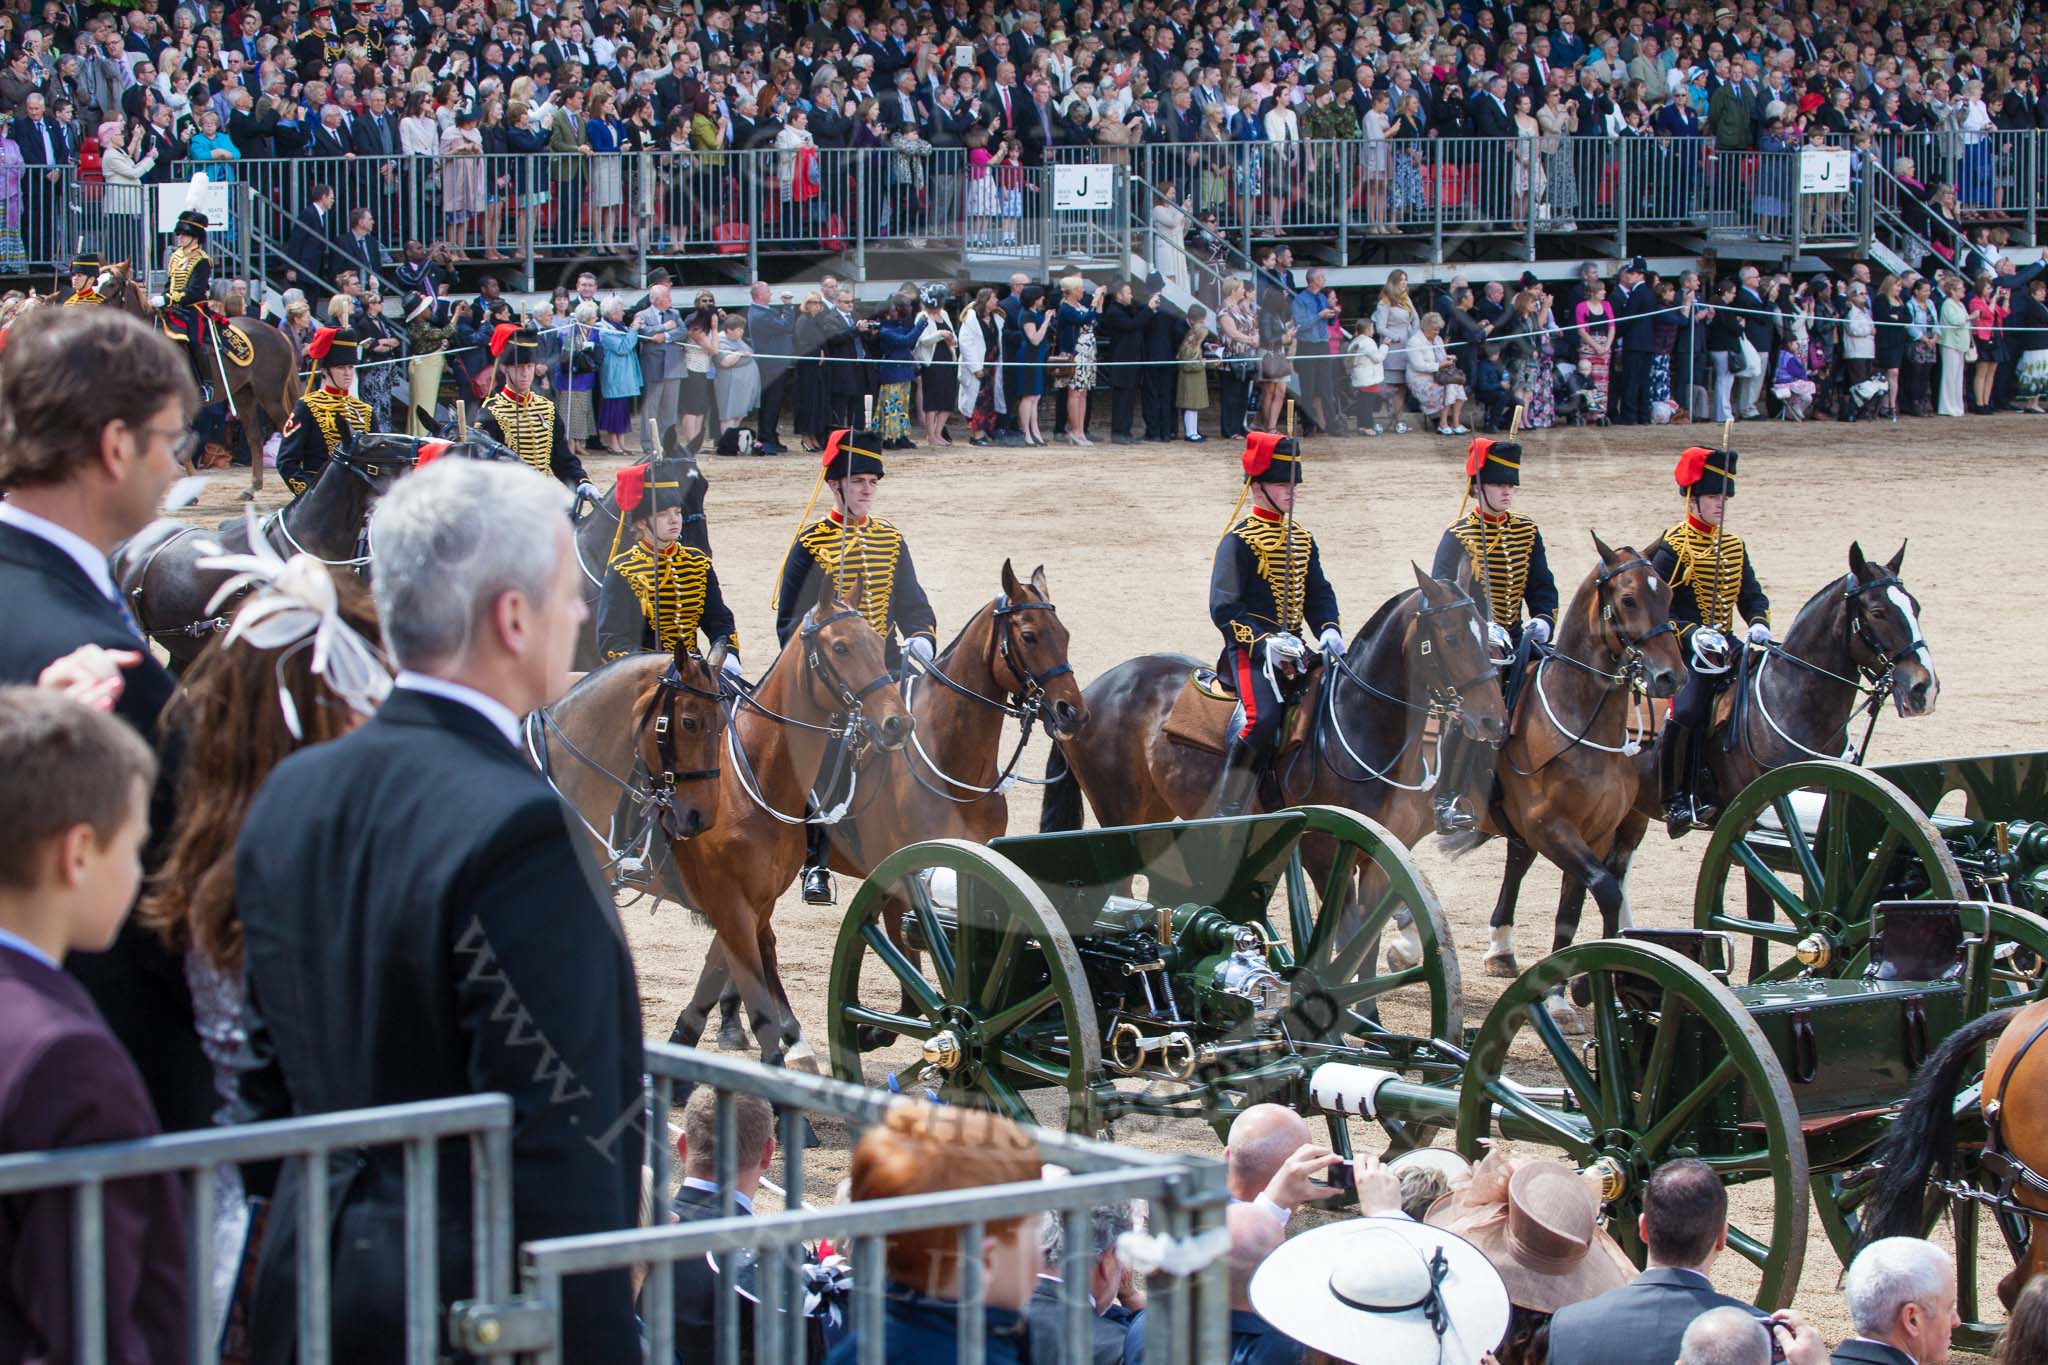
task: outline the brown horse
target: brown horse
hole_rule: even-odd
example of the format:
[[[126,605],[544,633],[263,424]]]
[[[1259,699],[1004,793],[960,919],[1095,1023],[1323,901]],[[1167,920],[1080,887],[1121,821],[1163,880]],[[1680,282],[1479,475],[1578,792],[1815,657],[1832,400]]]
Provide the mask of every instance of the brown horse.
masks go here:
[[[886,754],[903,748],[912,723],[886,667],[882,640],[847,601],[859,601],[858,579],[842,598],[823,601],[811,611],[756,687],[732,699],[712,806],[697,835],[672,847],[682,898],[709,920],[718,939],[706,958],[693,998],[679,1015],[670,1041],[693,1047],[729,974],[735,975],[765,1061],[815,1066],[781,982],[771,918],[777,896],[792,883],[802,862],[805,794],[814,786],[829,740],[843,738],[859,783],[880,767],[873,748]],[[561,744],[589,752],[625,730],[625,708],[617,702],[602,711],[595,706],[563,711],[549,728]],[[613,818],[620,785],[586,774],[569,786],[572,768],[551,747],[549,765],[593,834]],[[671,664],[665,655],[642,655],[599,669],[592,679],[619,678],[610,695],[635,697]]]
[[[264,468],[263,449],[272,435],[281,434],[301,394],[297,352],[291,340],[278,328],[245,316],[222,323],[248,339],[254,357],[247,367],[223,360],[210,346],[203,346],[198,371],[207,376],[216,393],[228,399],[234,416],[243,424],[251,455],[251,492],[263,488]],[[101,276],[105,306],[119,308],[155,326],[159,317],[140,284],[133,279],[131,262],[116,262]]]
[[[2048,1039],[2048,999],[1986,1014],[1949,1036],[1917,1070],[1908,1097],[1874,1156],[1874,1175],[1862,1207],[1856,1248],[1887,1236],[1923,1237],[1939,1204],[1929,1180],[1965,1178],[1979,1190],[1997,1191],[2012,1177],[2005,1197],[2020,1209],[1997,1209],[1994,1219],[2016,1264],[1998,1284],[1998,1297],[2009,1310],[2028,1281],[2048,1270],[2048,1237],[2040,1236],[2048,1211]],[[1978,1050],[1994,1036],[1997,1040],[1984,1067],[1977,1095],[1969,1096],[1963,1087],[1978,1074]],[[1981,1120],[1983,1128],[1966,1144],[1958,1142],[1959,1109]]]
[[[1940,689],[1930,651],[1920,629],[1918,603],[1900,576],[1905,545],[1887,562],[1872,563],[1854,542],[1848,549],[1848,577],[1830,579],[1803,605],[1779,644],[1751,653],[1748,666],[1734,682],[1736,694],[1728,722],[1702,745],[1702,761],[1721,805],[1771,769],[1810,758],[1838,758],[1849,746],[1851,726],[1860,703],[1889,695],[1901,719],[1931,715]],[[1636,761],[1637,783],[1635,806],[1617,834],[1610,866],[1623,878],[1650,822],[1663,820],[1655,745],[1646,742]],[[1495,939],[1486,959],[1486,974],[1511,978],[1520,973],[1508,941],[1521,880],[1536,856],[1525,844],[1508,845],[1507,870],[1491,921]],[[1751,881],[1747,913],[1768,921],[1776,911],[1768,895]],[[1761,938],[1754,945],[1753,975],[1764,971],[1767,945]]]
[[[1621,878],[1611,862],[1617,834],[1635,804],[1637,745],[1630,722],[1643,719],[1637,689],[1656,699],[1674,696],[1686,673],[1670,618],[1671,587],[1632,546],[1613,551],[1594,535],[1598,561],[1560,616],[1551,647],[1528,666],[1511,732],[1497,759],[1498,798],[1483,812],[1477,836],[1456,836],[1446,842],[1454,849],[1470,847],[1484,835],[1507,835],[1550,860],[1566,874],[1552,944],[1559,950],[1575,939],[1584,893],[1590,891],[1601,911],[1605,936],[1621,929],[1624,900]],[[1569,1024],[1571,1012],[1559,996],[1552,1001],[1552,1012]]]

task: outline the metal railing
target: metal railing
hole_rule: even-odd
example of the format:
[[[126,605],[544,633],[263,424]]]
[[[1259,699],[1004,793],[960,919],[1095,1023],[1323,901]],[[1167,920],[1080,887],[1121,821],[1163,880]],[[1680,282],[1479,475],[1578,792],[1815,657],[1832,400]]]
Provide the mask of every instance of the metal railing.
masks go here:
[[[1227,1195],[1221,1163],[1201,1156],[1160,1156],[1046,1130],[1033,1132],[1044,1159],[1071,1173],[1063,1179],[820,1208],[805,1206],[805,1115],[828,1116],[860,1127],[879,1122],[898,1098],[885,1092],[697,1050],[657,1044],[646,1049],[652,1082],[649,1117],[655,1190],[669,1190],[669,1119],[678,1085],[711,1087],[716,1093],[716,1180],[722,1205],[735,1189],[735,1095],[753,1095],[776,1107],[786,1211],[534,1242],[521,1248],[521,1299],[457,1304],[452,1319],[457,1347],[474,1352],[507,1354],[541,1365],[560,1362],[562,1283],[569,1276],[650,1265],[641,1298],[643,1329],[653,1362],[674,1359],[673,1264],[712,1255],[724,1283],[735,1284],[739,1254],[753,1254],[755,1293],[753,1360],[791,1362],[803,1360],[801,1304],[804,1245],[826,1235],[852,1253],[852,1322],[864,1365],[883,1361],[884,1251],[888,1233],[958,1226],[963,1270],[958,1324],[960,1361],[981,1362],[985,1303],[979,1270],[983,1229],[992,1220],[1051,1213],[1067,1218],[1062,1301],[1065,1351],[1047,1358],[1086,1360],[1093,1309],[1086,1292],[1093,1255],[1086,1232],[1091,1207],[1116,1200],[1149,1200],[1153,1231],[1185,1240],[1221,1227]],[[1185,1279],[1156,1276],[1148,1302],[1147,1362],[1209,1362],[1227,1355],[1229,1290],[1220,1259]],[[741,1357],[738,1296],[724,1292],[717,1297],[714,1358],[729,1365]]]
[[[508,1291],[512,1269],[511,1158],[512,1104],[504,1095],[487,1095],[424,1102],[164,1136],[142,1141],[0,1156],[0,1199],[68,1189],[72,1196],[72,1307],[79,1365],[103,1365],[108,1358],[105,1218],[108,1187],[130,1179],[169,1175],[186,1177],[190,1359],[215,1359],[215,1167],[224,1163],[297,1162],[302,1187],[297,1234],[297,1359],[304,1365],[324,1365],[331,1359],[328,1162],[337,1155],[377,1148],[402,1147],[405,1224],[405,1330],[408,1365],[430,1365],[439,1358],[441,1318],[438,1277],[439,1142],[468,1139],[474,1284],[481,1295]]]
[[[1118,261],[1147,226],[1152,192],[1171,184],[1193,215],[1210,212],[1241,255],[1280,237],[1333,239],[1345,260],[1384,237],[1392,254],[1436,262],[1455,257],[1461,240],[1519,238],[1531,258],[1542,235],[1575,230],[1616,234],[1623,251],[1632,230],[1692,231],[1802,244],[1866,239],[1870,206],[1866,162],[1911,157],[1920,180],[1955,184],[1962,213],[2005,217],[2034,234],[2045,194],[2043,131],[1882,134],[1856,150],[1858,172],[1846,193],[1800,195],[1800,149],[1720,151],[1709,138],[1579,136],[1099,145],[1051,148],[1045,166],[977,169],[960,148],[786,148],[640,153],[251,159],[178,165],[177,174],[224,173],[240,188],[224,243],[248,242],[244,215],[288,223],[320,184],[337,191],[336,237],[356,207],[374,212],[378,237],[394,254],[406,239],[447,239],[475,254],[500,253],[534,282],[540,264],[615,260],[642,274],[650,260],[726,259],[758,276],[764,258],[839,256],[862,278],[875,252],[910,252],[954,258],[960,267]],[[31,266],[56,267],[80,239],[116,256],[163,254],[139,201],[175,187],[131,189],[81,181],[72,169],[24,183]],[[1052,166],[1108,165],[1118,193],[1109,209],[1053,210]],[[258,251],[260,265],[277,266],[274,242]]]

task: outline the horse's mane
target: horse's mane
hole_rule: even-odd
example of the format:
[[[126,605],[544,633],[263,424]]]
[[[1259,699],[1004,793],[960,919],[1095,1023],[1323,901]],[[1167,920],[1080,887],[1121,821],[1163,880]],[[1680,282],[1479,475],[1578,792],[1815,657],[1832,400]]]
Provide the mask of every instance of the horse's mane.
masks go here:
[[[1361,638],[1368,640],[1375,638],[1386,622],[1406,598],[1419,590],[1411,588],[1394,594],[1385,600],[1378,608],[1359,633]]]

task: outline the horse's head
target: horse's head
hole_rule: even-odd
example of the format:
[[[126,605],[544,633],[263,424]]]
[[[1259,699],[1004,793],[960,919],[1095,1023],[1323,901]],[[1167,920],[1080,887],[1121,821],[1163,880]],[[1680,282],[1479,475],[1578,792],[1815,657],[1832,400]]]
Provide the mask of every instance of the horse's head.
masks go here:
[[[1686,669],[1671,621],[1671,586],[1644,555],[1630,545],[1610,550],[1596,533],[1592,537],[1600,559],[1593,578],[1597,609],[1593,630],[1625,667],[1638,672],[1649,696],[1661,698],[1674,696],[1685,679]]]
[[[1073,739],[1087,722],[1088,711],[1068,657],[1069,633],[1050,600],[1044,566],[1037,567],[1028,581],[1020,581],[1007,558],[1002,567],[1003,596],[993,606],[992,674],[997,684],[1027,703],[1037,700],[1048,731],[1058,740]]]
[[[661,828],[672,842],[692,838],[710,829],[716,820],[722,736],[725,722],[720,690],[720,673],[727,651],[721,642],[706,656],[695,655],[679,642],[674,659],[635,709],[643,719],[637,735],[638,754],[655,784]]]
[[[337,466],[365,485],[372,500],[382,495],[403,475],[416,467],[422,438],[390,433],[354,432],[344,420],[341,424],[341,441],[330,457],[330,465]]]
[[[492,462],[519,460],[518,455],[511,448],[495,438],[475,428],[470,428],[459,441],[448,444],[444,454],[455,457]]]
[[[1850,572],[1844,583],[1852,661],[1865,672],[1878,677],[1891,673],[1894,702],[1899,715],[1908,718],[1933,714],[1940,689],[1929,648],[1921,632],[1918,602],[1899,575],[1906,548],[1904,542],[1890,560],[1876,565],[1865,559],[1859,544],[1852,542],[1849,551]]]
[[[859,714],[863,735],[886,751],[897,751],[909,740],[913,723],[887,665],[885,643],[858,610],[863,583],[857,576],[849,586],[821,599],[807,615],[798,634],[805,654],[806,687],[814,691],[821,686],[826,694],[823,709],[841,715]]]
[[[1425,683],[1433,698],[1453,707],[1464,733],[1473,740],[1498,745],[1507,735],[1507,717],[1496,668],[1488,650],[1485,627],[1476,603],[1462,587],[1436,579],[1411,562],[1421,598],[1415,612],[1418,651],[1428,662]]]

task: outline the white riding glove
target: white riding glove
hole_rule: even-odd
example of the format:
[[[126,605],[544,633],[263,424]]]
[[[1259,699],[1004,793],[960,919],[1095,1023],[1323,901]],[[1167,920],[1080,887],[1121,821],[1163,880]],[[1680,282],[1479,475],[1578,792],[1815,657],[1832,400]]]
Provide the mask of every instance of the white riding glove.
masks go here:
[[[161,310],[165,305],[164,296],[160,294],[151,296],[149,301],[152,307]]]
[[[934,658],[935,650],[932,640],[928,637],[920,635],[909,638],[904,647],[904,653],[924,666],[930,666]]]
[[[1713,670],[1722,670],[1726,668],[1729,643],[1726,637],[1717,631],[1705,627],[1695,631],[1692,637],[1692,650],[1696,665]]]
[[[1347,648],[1345,640],[1339,631],[1333,627],[1324,630],[1321,634],[1318,642],[1323,652],[1334,658],[1339,658],[1345,655]]]
[[[587,499],[594,504],[601,502],[601,496],[595,486],[587,479],[578,484],[575,491],[578,497]]]
[[[736,653],[728,651],[721,663],[721,673],[737,678],[743,678],[743,667],[740,659]]]
[[[1533,638],[1536,643],[1541,644],[1548,643],[1552,635],[1551,623],[1546,618],[1536,617],[1530,619],[1525,626],[1525,632]]]
[[[1748,642],[1754,645],[1765,645],[1770,643],[1773,638],[1770,626],[1764,622],[1754,622],[1749,625],[1747,635]]]

